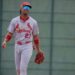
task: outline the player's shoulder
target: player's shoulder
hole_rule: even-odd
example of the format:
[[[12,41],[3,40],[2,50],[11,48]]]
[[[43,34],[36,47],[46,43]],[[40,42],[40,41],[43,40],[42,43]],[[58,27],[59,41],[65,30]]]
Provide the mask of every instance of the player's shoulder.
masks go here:
[[[15,21],[19,20],[19,16],[15,17],[10,20],[13,22],[17,22]]]
[[[30,16],[30,20],[34,23],[37,23],[37,19],[36,21],[33,17]]]

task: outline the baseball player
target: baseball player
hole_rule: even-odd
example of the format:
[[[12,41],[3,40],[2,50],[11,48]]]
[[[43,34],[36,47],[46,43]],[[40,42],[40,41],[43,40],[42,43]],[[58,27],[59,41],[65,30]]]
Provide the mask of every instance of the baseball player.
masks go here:
[[[35,48],[37,53],[36,54],[35,61],[34,59],[35,63],[40,64],[43,62],[44,58],[44,54],[40,48],[39,37],[39,30],[38,26],[37,21],[30,16],[28,15],[32,7],[30,3],[28,2],[23,2],[20,6],[20,16],[18,16],[12,19],[10,23],[8,28],[8,32],[5,37],[3,42],[2,45],[3,48],[6,48],[7,42],[9,42],[11,39],[13,35],[15,39],[15,52],[14,50],[15,54],[15,63],[16,67],[17,75],[27,75],[27,69],[29,61],[32,55],[33,49],[33,44],[34,42]]]

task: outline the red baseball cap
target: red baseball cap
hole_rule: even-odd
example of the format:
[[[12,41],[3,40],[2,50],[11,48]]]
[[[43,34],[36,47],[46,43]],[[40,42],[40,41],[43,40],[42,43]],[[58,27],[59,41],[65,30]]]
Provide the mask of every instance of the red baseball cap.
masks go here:
[[[24,2],[19,6],[23,7],[24,6],[30,6],[28,7],[32,8],[31,4],[28,2]]]

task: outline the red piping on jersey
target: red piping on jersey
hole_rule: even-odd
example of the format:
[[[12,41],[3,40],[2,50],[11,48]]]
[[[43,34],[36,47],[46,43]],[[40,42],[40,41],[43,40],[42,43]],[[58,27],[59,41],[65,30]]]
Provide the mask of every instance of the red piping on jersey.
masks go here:
[[[29,15],[26,19],[24,16],[20,16],[20,19],[24,22],[29,19]]]

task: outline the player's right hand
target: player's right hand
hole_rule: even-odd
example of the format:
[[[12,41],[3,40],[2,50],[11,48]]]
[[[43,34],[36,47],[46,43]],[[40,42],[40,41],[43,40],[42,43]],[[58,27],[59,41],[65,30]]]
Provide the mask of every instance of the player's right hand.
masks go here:
[[[3,41],[2,46],[2,48],[6,48],[6,41]]]

